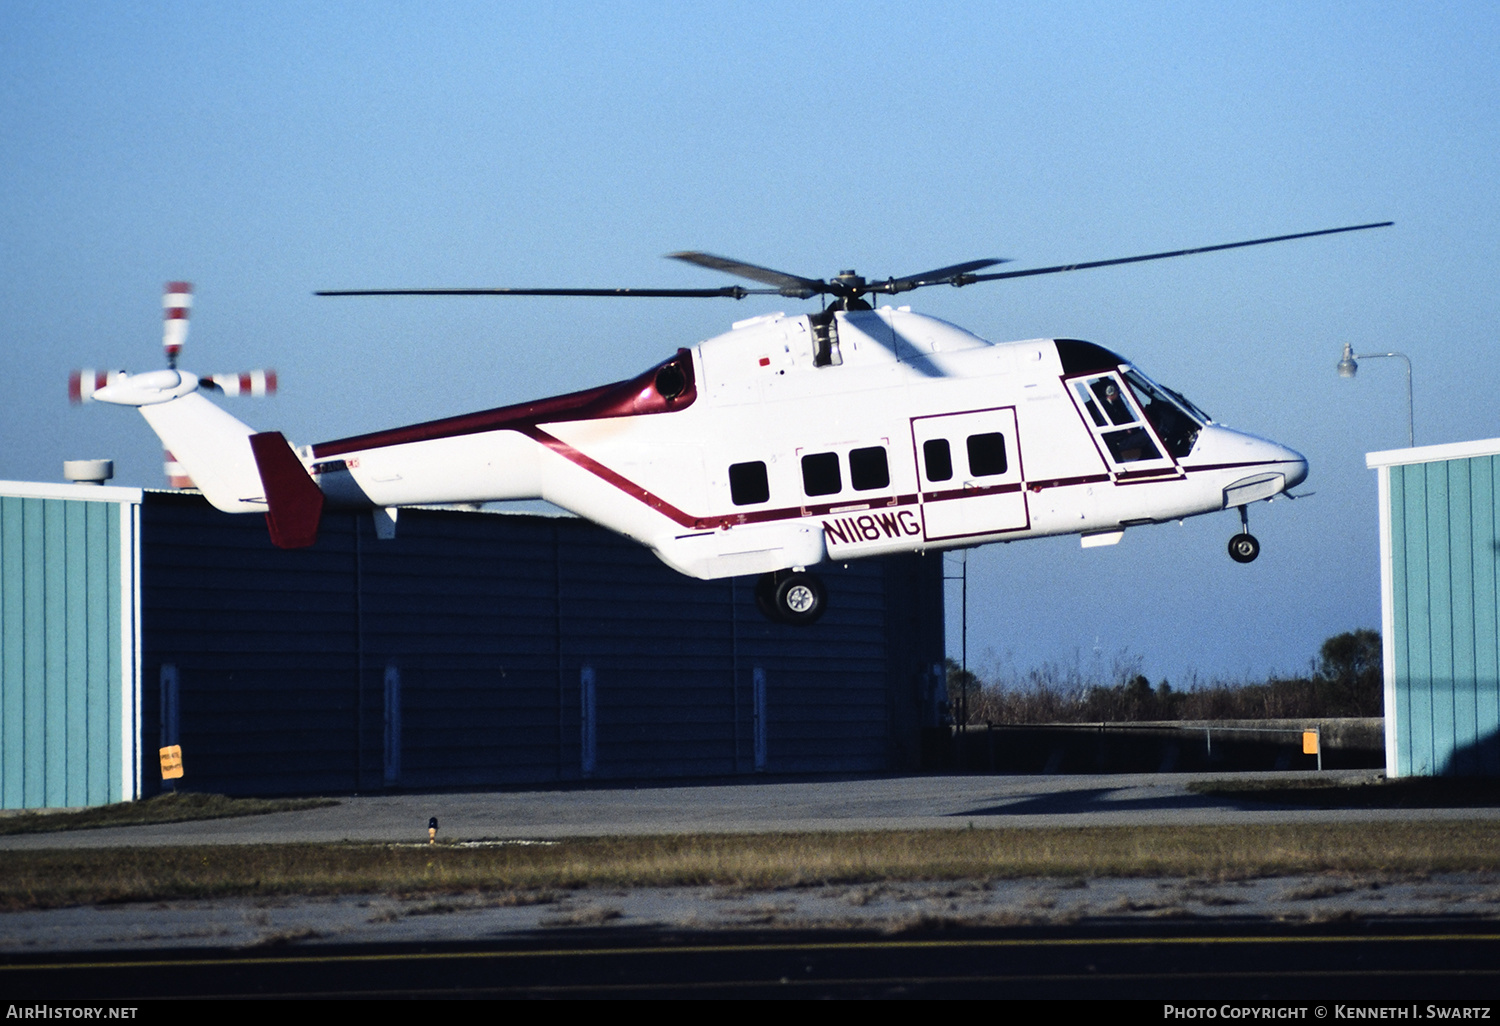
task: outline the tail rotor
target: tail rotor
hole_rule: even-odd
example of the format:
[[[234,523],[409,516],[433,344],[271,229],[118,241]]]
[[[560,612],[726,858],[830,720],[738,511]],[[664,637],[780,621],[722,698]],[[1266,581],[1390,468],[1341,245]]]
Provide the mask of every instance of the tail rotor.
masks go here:
[[[277,371],[269,368],[240,372],[199,376],[178,369],[179,358],[186,340],[194,293],[193,283],[182,281],[166,282],[163,299],[163,345],[167,368],[132,375],[123,370],[103,370],[84,368],[71,372],[69,379],[69,400],[75,404],[97,401],[142,408],[158,405],[203,389],[214,391],[226,396],[261,397],[275,395],[278,388]],[[176,488],[193,487],[193,482],[186,469],[168,450],[165,454],[165,469],[171,485]]]
[[[174,281],[166,284],[163,302],[164,314],[164,331],[163,344],[169,369],[176,369],[179,355],[187,336],[189,316],[192,304],[193,286],[190,282]]]

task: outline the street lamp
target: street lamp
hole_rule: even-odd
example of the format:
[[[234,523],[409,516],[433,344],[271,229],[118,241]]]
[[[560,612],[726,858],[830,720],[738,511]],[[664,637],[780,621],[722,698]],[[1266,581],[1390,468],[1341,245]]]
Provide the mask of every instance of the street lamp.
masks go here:
[[[1341,359],[1337,366],[1339,376],[1343,378],[1354,378],[1358,370],[1357,360],[1375,358],[1398,358],[1406,362],[1406,379],[1408,407],[1408,447],[1414,447],[1414,424],[1412,408],[1412,371],[1410,359],[1404,354],[1395,352],[1358,354],[1353,352],[1351,344],[1345,342]]]
[[[957,553],[961,570],[959,577],[951,577],[947,575],[945,565],[944,580],[961,580],[961,612],[962,628],[961,632],[960,697],[955,706],[956,718],[960,727],[966,727],[968,722],[968,686],[969,676],[967,672],[967,549],[960,549]]]

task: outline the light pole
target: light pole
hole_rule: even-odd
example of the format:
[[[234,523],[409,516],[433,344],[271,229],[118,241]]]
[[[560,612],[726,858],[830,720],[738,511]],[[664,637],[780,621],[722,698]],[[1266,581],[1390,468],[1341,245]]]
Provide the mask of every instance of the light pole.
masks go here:
[[[966,727],[968,714],[967,633],[967,549],[960,549],[957,554],[960,565],[960,575],[956,577],[948,576],[945,566],[944,580],[961,580],[961,654],[959,682],[960,694],[958,701],[954,703],[955,718],[960,727]]]
[[[1359,354],[1353,353],[1351,344],[1344,343],[1342,358],[1337,366],[1339,376],[1345,378],[1354,378],[1358,369],[1357,360],[1375,358],[1398,358],[1406,362],[1406,382],[1408,414],[1408,447],[1414,447],[1414,423],[1412,403],[1412,373],[1411,360],[1404,354],[1395,352]]]

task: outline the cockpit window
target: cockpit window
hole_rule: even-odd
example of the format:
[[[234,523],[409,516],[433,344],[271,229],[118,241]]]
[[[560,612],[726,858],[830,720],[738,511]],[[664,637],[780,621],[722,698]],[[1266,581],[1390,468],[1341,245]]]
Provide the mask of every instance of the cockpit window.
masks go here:
[[[1079,400],[1099,431],[1099,435],[1116,463],[1132,463],[1162,459],[1161,454],[1144,427],[1140,425],[1139,416],[1129,400],[1122,393],[1119,380],[1113,373],[1092,378],[1077,379],[1073,384]]]
[[[1103,410],[1112,425],[1123,425],[1135,422],[1135,416],[1122,399],[1119,387],[1111,376],[1094,380],[1089,386],[1098,403],[1098,408]]]
[[[1184,401],[1180,403],[1168,395],[1168,391],[1150,381],[1133,369],[1125,370],[1124,378],[1136,401],[1161,440],[1173,457],[1181,459],[1191,452],[1206,417],[1201,420],[1193,415],[1200,412]]]
[[[1206,425],[1213,423],[1213,418],[1194,403],[1189,400],[1181,393],[1167,386],[1161,385],[1160,387],[1191,415],[1202,424]]]

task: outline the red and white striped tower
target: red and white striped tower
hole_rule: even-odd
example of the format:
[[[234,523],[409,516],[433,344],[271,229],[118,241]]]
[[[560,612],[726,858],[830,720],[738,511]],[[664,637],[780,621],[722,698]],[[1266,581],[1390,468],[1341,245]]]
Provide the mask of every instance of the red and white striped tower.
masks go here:
[[[179,352],[186,339],[193,287],[189,282],[174,281],[166,283],[163,303],[164,309],[164,344],[169,368],[176,369]]]

